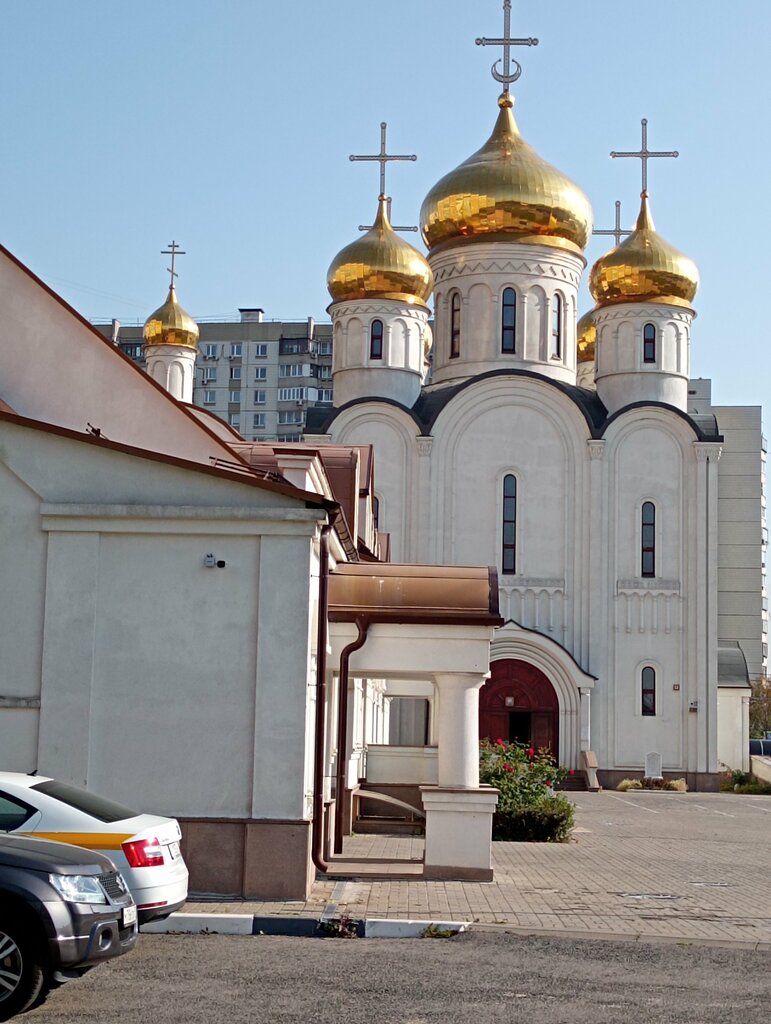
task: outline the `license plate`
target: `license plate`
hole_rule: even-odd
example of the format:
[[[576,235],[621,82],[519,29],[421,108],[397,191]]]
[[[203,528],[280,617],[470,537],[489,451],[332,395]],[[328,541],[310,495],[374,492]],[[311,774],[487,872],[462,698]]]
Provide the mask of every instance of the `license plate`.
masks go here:
[[[168,847],[172,860],[176,860],[180,855],[180,846],[178,842],[173,842]]]
[[[126,927],[137,922],[137,910],[136,906],[130,906],[123,909],[123,926]]]

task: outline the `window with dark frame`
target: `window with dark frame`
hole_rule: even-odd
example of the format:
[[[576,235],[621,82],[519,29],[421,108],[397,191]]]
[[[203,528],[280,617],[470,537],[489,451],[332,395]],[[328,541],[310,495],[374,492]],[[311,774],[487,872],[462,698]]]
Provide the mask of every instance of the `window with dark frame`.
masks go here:
[[[656,329],[654,324],[649,323],[644,326],[643,333],[643,361],[646,363],[655,363],[656,359]]]
[[[643,716],[655,716],[656,712],[656,678],[655,671],[652,667],[647,666],[642,669],[641,678],[641,712]]]
[[[513,354],[516,350],[516,301],[517,297],[515,289],[511,287],[506,287],[503,292],[502,297],[501,340],[501,353]]]
[[[373,496],[372,513],[373,511],[373,525],[376,532],[379,528],[380,502],[378,496]]]
[[[377,319],[371,322],[370,331],[370,359],[383,359],[383,324],[382,320]]]
[[[561,358],[562,342],[562,323],[563,319],[562,310],[562,298],[559,294],[555,294],[553,298],[552,309],[552,356]]]
[[[451,334],[450,358],[458,358],[460,354],[461,326],[461,303],[460,292],[454,291],[451,297]]]
[[[517,501],[517,485],[516,476],[507,473],[503,481],[502,551],[502,574],[516,574],[516,523]]]
[[[655,505],[651,502],[647,501],[642,504],[641,517],[641,577],[651,578],[655,576]]]

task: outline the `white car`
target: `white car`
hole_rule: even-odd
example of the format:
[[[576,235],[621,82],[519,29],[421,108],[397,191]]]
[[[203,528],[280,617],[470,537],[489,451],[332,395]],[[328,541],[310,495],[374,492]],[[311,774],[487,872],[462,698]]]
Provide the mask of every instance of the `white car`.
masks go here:
[[[75,786],[42,776],[0,772],[0,832],[58,841],[98,851],[109,857],[124,877],[136,904],[140,923],[167,916],[181,906],[187,898],[188,872],[180,851],[181,830],[176,819],[147,814],[141,814]]]

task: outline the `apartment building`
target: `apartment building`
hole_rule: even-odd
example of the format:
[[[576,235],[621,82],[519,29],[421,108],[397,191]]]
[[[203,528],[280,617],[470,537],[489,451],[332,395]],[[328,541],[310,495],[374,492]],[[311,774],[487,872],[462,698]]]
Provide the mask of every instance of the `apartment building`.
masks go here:
[[[317,324],[312,318],[295,321],[266,320],[261,308],[240,308],[238,319],[197,319],[200,332],[193,397],[194,404],[208,409],[235,428],[245,439],[257,441],[297,442],[302,441],[307,409],[318,405],[332,407],[332,323]],[[113,321],[94,325],[98,330],[113,341],[122,351],[140,365],[144,366],[143,324],[128,325]]]

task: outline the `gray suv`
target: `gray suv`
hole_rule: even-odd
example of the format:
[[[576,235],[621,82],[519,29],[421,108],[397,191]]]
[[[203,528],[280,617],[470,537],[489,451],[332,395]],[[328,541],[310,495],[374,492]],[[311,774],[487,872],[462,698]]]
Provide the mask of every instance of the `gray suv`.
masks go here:
[[[96,852],[60,843],[0,833],[0,1022],[43,1002],[50,989],[81,975],[101,962],[129,951],[137,941],[136,906],[120,874],[108,858]]]

